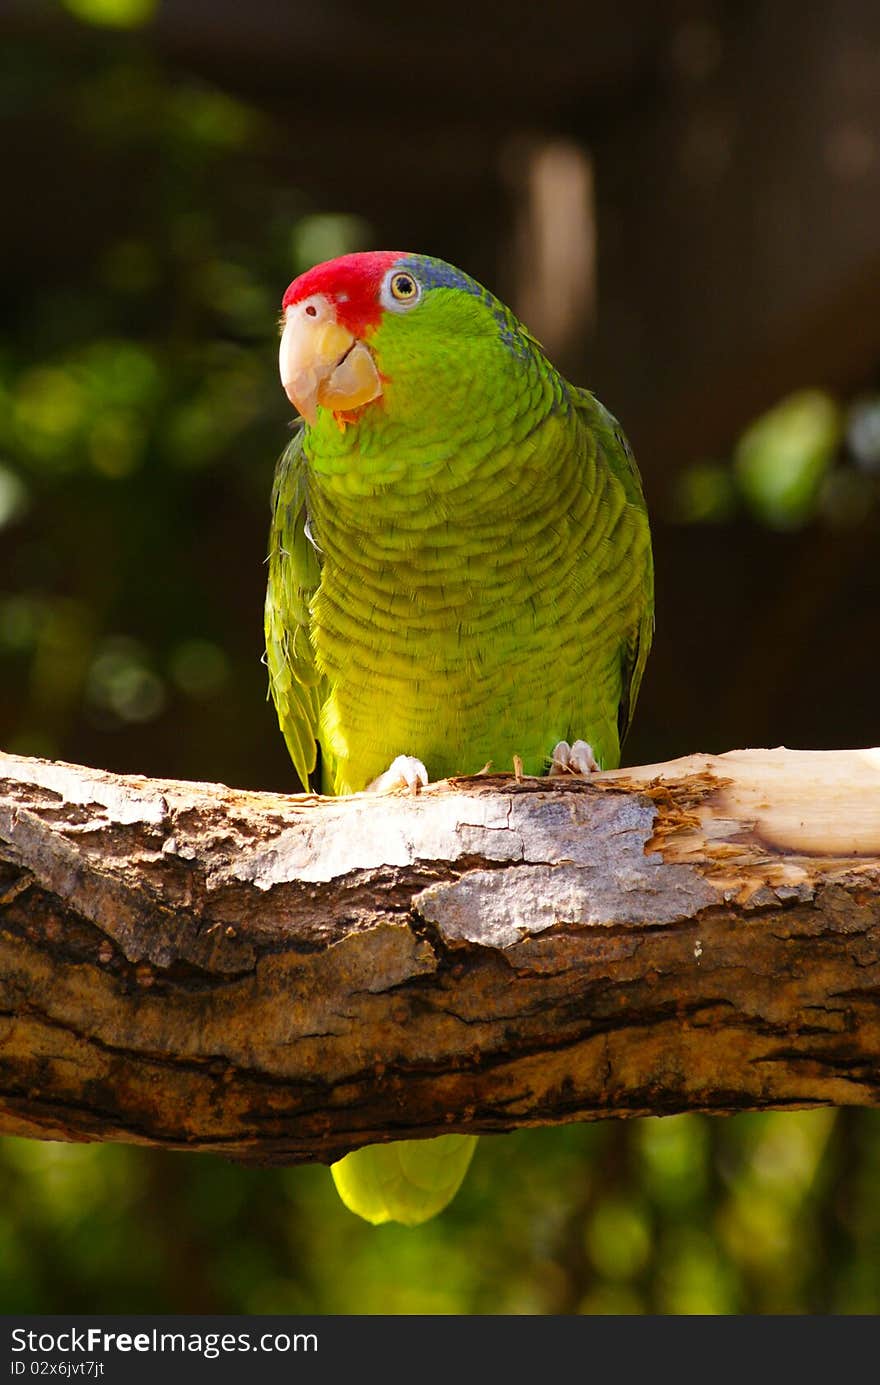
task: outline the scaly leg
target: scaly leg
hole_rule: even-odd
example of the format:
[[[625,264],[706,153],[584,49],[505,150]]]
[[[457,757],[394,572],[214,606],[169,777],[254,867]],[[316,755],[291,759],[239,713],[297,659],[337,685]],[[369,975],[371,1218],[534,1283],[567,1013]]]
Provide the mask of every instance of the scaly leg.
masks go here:
[[[549,773],[550,777],[571,774],[588,775],[599,770],[599,766],[596,760],[591,746],[583,740],[577,740],[571,745],[563,739],[554,748]]]
[[[411,793],[416,794],[429,783],[429,777],[425,766],[419,759],[406,755],[398,755],[388,769],[367,785],[367,792],[385,793],[400,789],[408,789]]]

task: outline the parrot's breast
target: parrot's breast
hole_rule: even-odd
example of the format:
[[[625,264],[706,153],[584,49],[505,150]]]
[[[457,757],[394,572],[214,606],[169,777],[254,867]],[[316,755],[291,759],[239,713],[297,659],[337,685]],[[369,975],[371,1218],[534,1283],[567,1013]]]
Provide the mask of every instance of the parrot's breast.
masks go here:
[[[323,555],[321,582],[312,605],[312,637],[317,663],[329,691],[321,713],[321,742],[330,775],[326,787],[338,793],[362,790],[401,753],[422,759],[432,779],[476,772],[489,762],[503,772],[519,754],[527,773],[544,773],[554,744],[561,739],[588,738],[602,764],[617,762],[616,712],[620,696],[619,632],[608,619],[602,583],[627,506],[622,488],[596,465],[596,456],[561,423],[549,425],[543,447],[494,449],[466,494],[362,495],[351,510],[340,504],[338,492],[313,488],[314,526]]]

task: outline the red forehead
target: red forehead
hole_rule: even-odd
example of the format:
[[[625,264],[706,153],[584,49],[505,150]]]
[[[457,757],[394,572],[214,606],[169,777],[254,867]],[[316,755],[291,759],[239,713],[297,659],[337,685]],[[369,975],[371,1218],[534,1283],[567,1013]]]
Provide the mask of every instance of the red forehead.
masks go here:
[[[337,305],[338,320],[357,336],[367,328],[377,325],[383,315],[379,295],[382,281],[389,268],[405,257],[405,253],[384,251],[348,254],[317,265],[293,281],[285,292],[282,305],[283,309],[315,294],[323,294],[334,300]]]

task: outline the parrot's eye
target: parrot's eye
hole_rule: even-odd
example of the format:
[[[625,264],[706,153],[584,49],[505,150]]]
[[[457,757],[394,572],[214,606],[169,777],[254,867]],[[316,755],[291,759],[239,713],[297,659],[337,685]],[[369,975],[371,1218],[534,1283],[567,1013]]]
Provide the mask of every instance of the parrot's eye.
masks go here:
[[[408,301],[417,295],[417,287],[412,277],[406,273],[396,273],[391,280],[390,286],[393,297],[399,301]]]
[[[409,271],[396,271],[390,275],[386,282],[383,296],[386,300],[386,305],[396,310],[406,309],[412,307],[419,301],[421,294],[420,284]]]

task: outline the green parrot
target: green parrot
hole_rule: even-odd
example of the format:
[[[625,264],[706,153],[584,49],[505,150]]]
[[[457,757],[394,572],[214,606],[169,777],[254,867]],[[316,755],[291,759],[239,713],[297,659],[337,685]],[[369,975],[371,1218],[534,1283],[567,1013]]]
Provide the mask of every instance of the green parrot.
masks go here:
[[[526,775],[582,773],[618,766],[653,634],[653,569],[649,524],[637,464],[618,424],[592,394],[563,380],[529,332],[501,302],[466,274],[439,259],[399,251],[349,254],[314,267],[291,283],[284,296],[279,364],[284,390],[304,421],[281,458],[275,480],[265,621],[270,688],[293,763],[304,786],[315,780],[326,793],[417,789],[431,780],[520,762]],[[368,1221],[419,1224],[447,1206],[463,1179],[477,1140],[466,1134],[364,1147],[346,1156],[331,1169],[343,1202]]]

